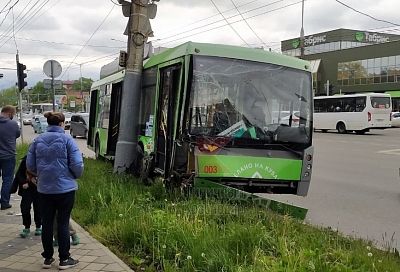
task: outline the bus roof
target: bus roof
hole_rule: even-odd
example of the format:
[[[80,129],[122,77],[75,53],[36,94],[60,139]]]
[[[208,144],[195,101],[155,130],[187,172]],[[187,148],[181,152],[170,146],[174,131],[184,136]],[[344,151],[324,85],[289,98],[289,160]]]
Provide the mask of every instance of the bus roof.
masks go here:
[[[144,69],[152,67],[162,63],[189,55],[198,55],[222,57],[260,62],[281,65],[310,72],[310,62],[296,58],[273,52],[266,51],[262,49],[250,48],[229,45],[215,44],[201,43],[187,42],[183,44],[173,48],[168,49],[157,54],[144,61]],[[95,89],[104,84],[120,81],[124,76],[125,70],[122,70],[93,83],[91,89]]]
[[[198,55],[222,57],[261,62],[282,65],[293,68],[308,71],[310,71],[310,63],[306,61],[296,58],[273,52],[266,51],[262,49],[250,48],[229,45],[202,43],[186,42],[186,43],[164,51],[149,58],[144,64],[144,68],[148,68],[174,59],[189,55]]]
[[[315,96],[314,99],[332,99],[339,98],[356,97],[363,97],[367,96],[382,97],[390,97],[390,95],[385,93],[360,93],[358,94],[346,94],[342,95],[324,96]]]

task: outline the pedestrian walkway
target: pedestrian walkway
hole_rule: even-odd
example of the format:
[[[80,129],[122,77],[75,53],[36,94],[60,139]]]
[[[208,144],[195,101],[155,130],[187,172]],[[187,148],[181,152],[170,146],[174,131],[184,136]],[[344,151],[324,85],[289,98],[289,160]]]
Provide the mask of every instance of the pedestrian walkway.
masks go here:
[[[40,236],[34,236],[34,227],[33,225],[30,237],[24,239],[19,237],[19,231],[23,228],[19,205],[21,198],[15,194],[11,196],[12,209],[0,211],[0,272],[7,272],[34,271],[58,271],[58,255],[57,248],[55,248],[55,256],[56,260],[51,269],[42,269],[43,259],[41,255],[42,249]],[[107,248],[93,238],[82,228],[73,221],[74,228],[75,227],[80,238],[80,244],[76,246],[71,246],[71,253],[72,257],[78,259],[80,263],[75,267],[65,271],[97,271],[133,271]]]

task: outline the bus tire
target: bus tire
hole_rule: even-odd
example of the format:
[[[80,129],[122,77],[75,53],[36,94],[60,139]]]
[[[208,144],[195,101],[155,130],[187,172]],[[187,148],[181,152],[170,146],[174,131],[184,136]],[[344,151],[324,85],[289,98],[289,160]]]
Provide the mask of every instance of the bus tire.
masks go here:
[[[100,137],[96,136],[95,145],[95,157],[97,160],[100,159],[100,143],[99,138]]]
[[[76,135],[73,134],[73,130],[71,128],[70,130],[70,135],[74,138],[76,138]]]
[[[343,134],[347,133],[346,127],[344,123],[343,122],[339,122],[336,127],[338,131],[338,133]]]

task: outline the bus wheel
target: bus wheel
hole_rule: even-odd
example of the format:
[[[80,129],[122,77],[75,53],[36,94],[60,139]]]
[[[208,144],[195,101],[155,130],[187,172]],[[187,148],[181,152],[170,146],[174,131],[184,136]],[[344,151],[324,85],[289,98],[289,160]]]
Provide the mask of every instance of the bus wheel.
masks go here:
[[[345,124],[343,122],[339,122],[337,125],[337,129],[340,134],[345,134],[347,132]]]
[[[76,135],[74,135],[72,129],[70,129],[70,135],[74,138],[76,138]]]
[[[96,159],[100,159],[100,142],[98,137],[97,135],[95,142],[95,157]]]

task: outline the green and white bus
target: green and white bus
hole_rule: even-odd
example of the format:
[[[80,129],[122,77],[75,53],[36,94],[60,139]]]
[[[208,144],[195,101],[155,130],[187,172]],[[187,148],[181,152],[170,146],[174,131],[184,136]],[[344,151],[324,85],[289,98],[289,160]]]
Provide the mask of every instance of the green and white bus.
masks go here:
[[[267,192],[272,193],[306,195],[309,187],[313,161],[312,130],[313,110],[312,81],[309,63],[302,60],[263,50],[224,45],[187,42],[181,45],[152,56],[144,62],[140,108],[139,151],[141,155],[136,167],[140,171],[142,176],[160,175],[167,181],[194,184],[206,183],[233,187],[249,192]],[[115,156],[116,144],[118,139],[122,89],[125,71],[120,70],[93,83],[91,90],[90,122],[88,145],[99,156],[111,159]]]

